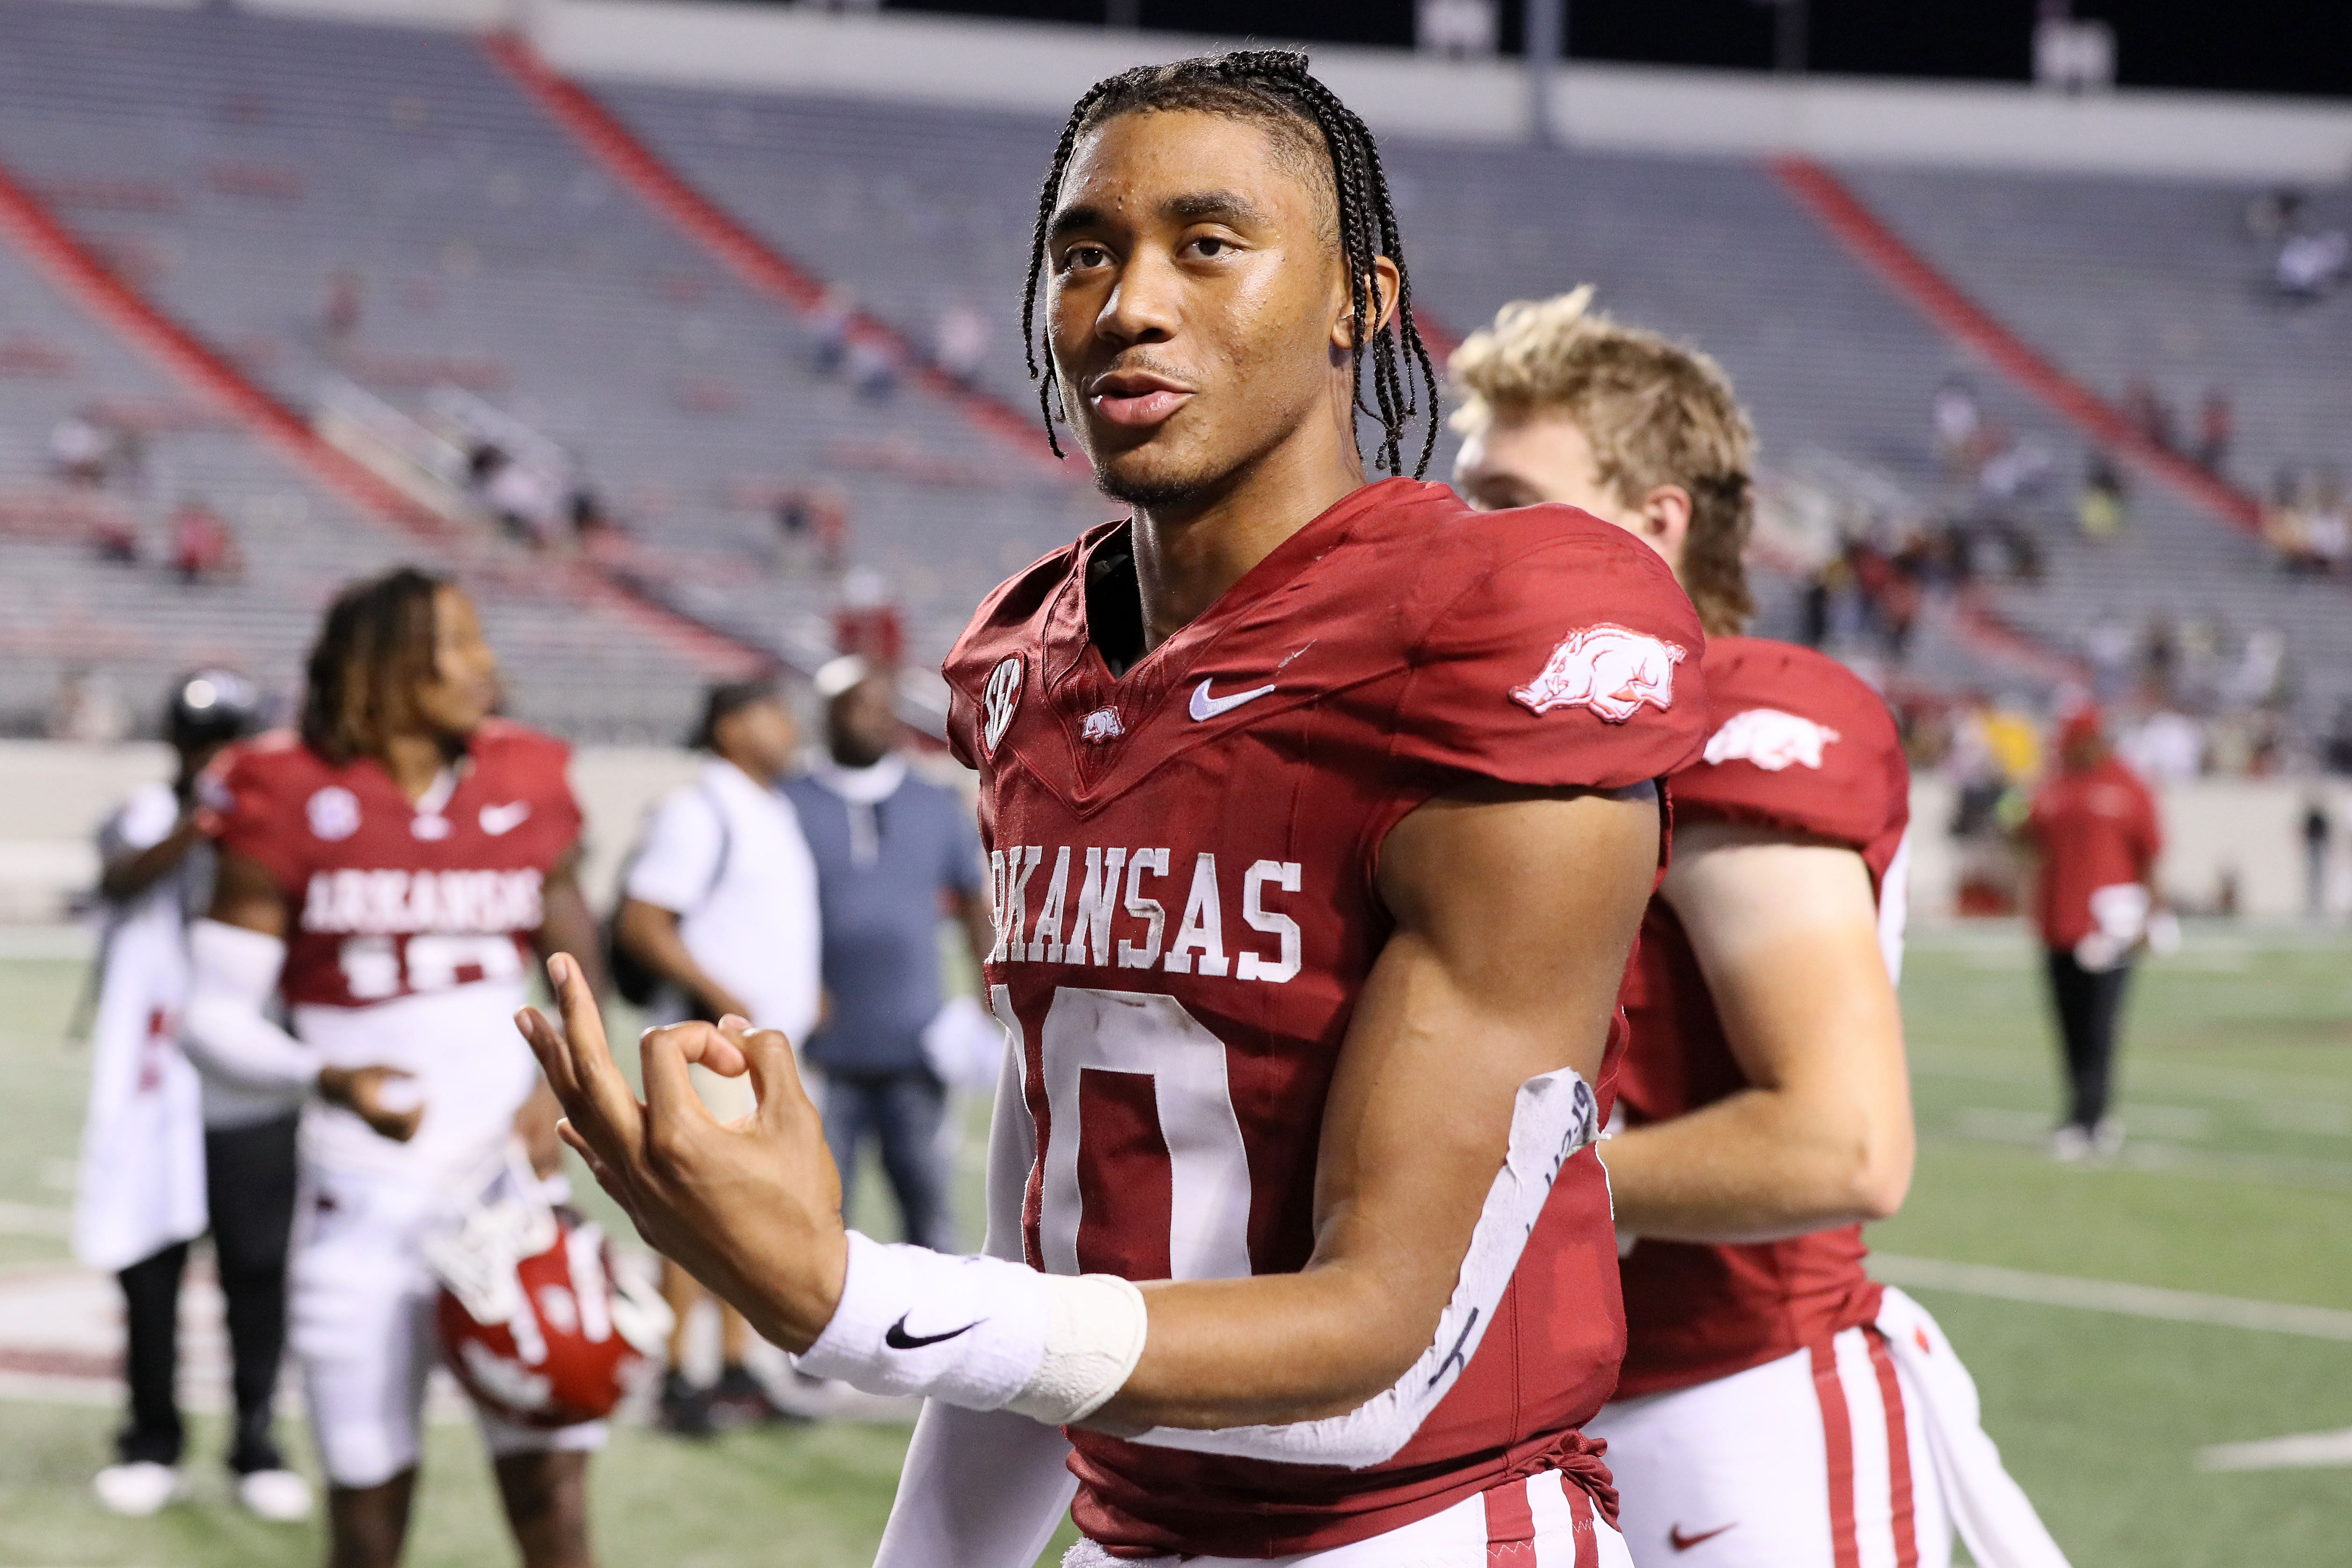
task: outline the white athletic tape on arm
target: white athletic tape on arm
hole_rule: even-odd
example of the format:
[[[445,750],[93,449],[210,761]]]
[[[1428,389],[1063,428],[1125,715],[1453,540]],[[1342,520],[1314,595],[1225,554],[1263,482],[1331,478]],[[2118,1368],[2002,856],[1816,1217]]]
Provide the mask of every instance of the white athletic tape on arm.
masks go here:
[[[271,1020],[267,1014],[285,961],[287,943],[265,933],[203,918],[192,923],[188,937],[192,978],[183,1025],[186,1048],[201,1071],[253,1088],[309,1089],[315,1084],[321,1064],[318,1054]]]
[[[1517,1093],[1507,1158],[1489,1190],[1452,1293],[1430,1345],[1398,1383],[1345,1415],[1295,1423],[1207,1430],[1154,1427],[1133,1440],[1149,1445],[1257,1459],[1360,1468],[1385,1461],[1401,1450],[1455,1383],[1475,1355],[1559,1173],[1569,1159],[1598,1141],[1597,1109],[1591,1090],[1573,1069],[1563,1068],[1527,1080]]]
[[[1001,1258],[948,1256],[909,1245],[885,1246],[852,1230],[843,1296],[823,1334],[799,1360],[802,1370],[878,1394],[918,1394],[978,1412],[1007,1408],[1049,1425],[1066,1425],[1093,1413],[1123,1384],[1141,1352],[1147,1323],[1143,1299],[1134,1284],[1108,1276],[1055,1277]]]

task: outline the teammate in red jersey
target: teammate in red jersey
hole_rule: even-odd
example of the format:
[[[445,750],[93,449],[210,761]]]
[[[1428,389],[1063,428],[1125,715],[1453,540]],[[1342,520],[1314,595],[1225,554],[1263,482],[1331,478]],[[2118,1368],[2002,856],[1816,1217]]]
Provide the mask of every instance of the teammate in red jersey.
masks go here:
[[[415,1477],[422,1394],[434,1355],[437,1284],[421,1250],[425,1237],[503,1181],[510,1139],[523,1133],[543,1174],[555,1165],[554,1102],[508,1022],[525,996],[525,948],[588,952],[595,933],[573,876],[581,817],[565,779],[566,749],[557,741],[493,717],[498,668],[467,596],[451,585],[406,569],[347,589],[333,604],[310,658],[300,732],[266,737],[237,754],[223,777],[221,857],[212,914],[190,932],[194,981],[186,1024],[217,1062],[257,1083],[309,1088],[301,1146],[305,1198],[289,1259],[290,1332],[330,1490],[330,1562],[336,1568],[380,1568],[400,1559]],[[601,1423],[540,1431],[483,1414],[503,1501],[528,1568],[586,1568],[586,1452],[602,1443]],[[282,996],[291,1033],[270,1016]]]
[[[986,1255],[959,1259],[843,1233],[835,1175],[781,1037],[690,1024],[650,1037],[644,1106],[614,1070],[588,990],[558,959],[566,1029],[524,1018],[599,1174],[644,1229],[819,1373],[929,1395],[880,1559],[908,1568],[1027,1568],[1076,1490],[1076,1563],[1265,1560],[1325,1564],[1624,1563],[1606,1469],[1578,1431],[1612,1384],[1622,1331],[1593,1094],[1622,1037],[1615,997],[1662,848],[1655,781],[1696,755],[1702,634],[1669,572],[1635,540],[1566,508],[1478,517],[1444,489],[1399,477],[1367,485],[1354,437],[1360,361],[1370,359],[1386,465],[1401,468],[1401,426],[1434,385],[1408,386],[1409,291],[1371,139],[1294,55],[1255,52],[1141,68],[1099,84],[1075,110],[1040,206],[1048,375],[1106,491],[1133,508],[996,589],[948,660],[953,746],[979,773],[998,935],[985,979],[1012,1043],[996,1110]],[[722,1128],[684,1086],[688,1057],[752,1074],[759,1115]]]
[[[1582,291],[1510,308],[1459,350],[1451,369],[1466,398],[1457,482],[1477,505],[1568,502],[1615,523],[1674,566],[1707,628],[1708,737],[1703,754],[1673,776],[1673,863],[1650,907],[1626,1000],[1634,1038],[1616,1083],[1623,1128],[1605,1147],[1621,1237],[1629,1345],[1614,1399],[1590,1428],[1607,1441],[1635,1563],[1723,1568],[1916,1568],[1948,1563],[1955,1520],[1982,1563],[2040,1568],[2063,1563],[1977,1425],[1974,1388],[1927,1313],[1864,1273],[1860,1224],[1895,1212],[1911,1174],[1912,1130],[1895,980],[1903,935],[1908,773],[1883,700],[1844,668],[1808,648],[1738,636],[1752,607],[1740,561],[1749,522],[1753,436],[1726,377],[1704,354],[1592,314]]]

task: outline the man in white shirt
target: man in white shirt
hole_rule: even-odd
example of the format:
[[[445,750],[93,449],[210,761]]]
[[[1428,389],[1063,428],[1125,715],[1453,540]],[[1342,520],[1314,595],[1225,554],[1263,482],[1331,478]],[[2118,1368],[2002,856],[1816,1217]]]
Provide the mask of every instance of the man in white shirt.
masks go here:
[[[790,711],[771,682],[748,680],[712,687],[693,744],[710,754],[695,780],[674,790],[656,806],[626,875],[614,931],[615,947],[661,983],[647,1010],[651,1024],[736,1015],[798,1041],[807,1038],[821,1010],[819,912],[815,870],[793,806],[773,786],[795,763],[799,732]],[[681,1433],[708,1434],[717,1418],[768,1418],[776,1411],[743,1363],[751,1331],[740,1314],[722,1305],[722,1374],[710,1390],[693,1390],[680,1367],[690,1315],[704,1291],[685,1271],[664,1260],[664,1291],[678,1318],[663,1392],[664,1422]],[[723,1079],[697,1068],[694,1078],[706,1103],[722,1120],[750,1114],[754,1106],[746,1079]]]

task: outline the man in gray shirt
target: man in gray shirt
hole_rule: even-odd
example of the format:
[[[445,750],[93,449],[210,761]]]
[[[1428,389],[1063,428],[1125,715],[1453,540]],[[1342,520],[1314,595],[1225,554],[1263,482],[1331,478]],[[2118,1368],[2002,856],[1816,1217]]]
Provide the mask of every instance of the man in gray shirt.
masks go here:
[[[783,786],[801,820],[817,870],[828,1015],[806,1045],[804,1057],[824,1071],[824,1131],[849,1203],[859,1149],[869,1136],[878,1140],[883,1165],[901,1210],[907,1240],[940,1250],[958,1251],[940,1138],[947,1089],[926,1062],[921,1036],[942,1006],[939,926],[944,917],[961,922],[977,964],[993,943],[972,808],[958,793],[916,776],[896,749],[901,737],[889,674],[853,657],[834,661],[818,673],[818,692],[826,699],[828,760]]]

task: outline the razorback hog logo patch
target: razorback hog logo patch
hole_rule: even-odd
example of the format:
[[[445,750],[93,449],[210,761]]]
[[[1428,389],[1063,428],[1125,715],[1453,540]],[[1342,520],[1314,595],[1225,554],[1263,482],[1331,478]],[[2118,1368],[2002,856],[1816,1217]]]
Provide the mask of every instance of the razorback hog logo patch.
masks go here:
[[[1645,703],[1662,710],[1671,708],[1674,668],[1686,655],[1684,647],[1622,626],[1602,623],[1575,630],[1556,647],[1540,673],[1528,685],[1512,689],[1510,697],[1538,714],[1560,708],[1587,708],[1608,723],[1623,723]]]
[[[1746,760],[1764,771],[1780,772],[1798,763],[1818,771],[1822,765],[1824,746],[1842,738],[1838,731],[1803,717],[1778,710],[1766,708],[1744,710],[1725,722],[1706,742],[1703,761],[1711,765],[1732,760]]]

